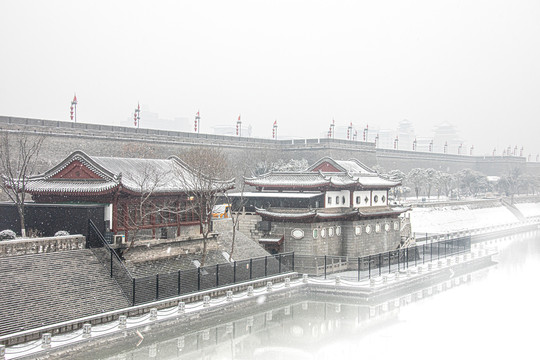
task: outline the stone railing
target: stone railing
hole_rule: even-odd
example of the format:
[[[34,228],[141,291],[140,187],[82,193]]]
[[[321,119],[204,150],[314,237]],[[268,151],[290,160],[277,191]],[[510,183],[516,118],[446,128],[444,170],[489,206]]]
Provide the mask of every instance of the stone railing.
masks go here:
[[[87,241],[83,235],[77,234],[78,235],[73,235],[53,237],[9,240],[0,241],[0,257],[5,256],[12,256],[32,254],[43,253],[48,253],[62,251],[84,249]]]

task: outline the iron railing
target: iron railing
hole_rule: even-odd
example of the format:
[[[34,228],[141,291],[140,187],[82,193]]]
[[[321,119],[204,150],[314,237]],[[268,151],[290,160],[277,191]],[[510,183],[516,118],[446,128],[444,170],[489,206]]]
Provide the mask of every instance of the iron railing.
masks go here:
[[[294,271],[295,265],[294,253],[285,253],[227,263],[212,265],[143,277],[134,277],[125,266],[119,256],[109,245],[94,223],[90,219],[87,241],[87,246],[110,272],[110,276],[114,278],[132,305],[140,304],[172,297],[239,283]]]
[[[355,280],[359,281],[369,279],[373,276],[377,276],[390,273],[428,262],[434,261],[458,254],[471,251],[471,236],[467,235],[459,238],[448,239],[381,253],[360,257],[330,256],[295,255],[295,271],[316,276],[322,276],[326,279],[327,275],[337,273],[341,273],[349,280]]]
[[[133,277],[116,252],[110,246],[102,234],[93,222],[89,219],[88,226],[88,234],[86,243],[86,247],[89,248],[98,259],[110,272],[110,277],[115,279],[126,297],[131,300],[134,298],[133,285]]]

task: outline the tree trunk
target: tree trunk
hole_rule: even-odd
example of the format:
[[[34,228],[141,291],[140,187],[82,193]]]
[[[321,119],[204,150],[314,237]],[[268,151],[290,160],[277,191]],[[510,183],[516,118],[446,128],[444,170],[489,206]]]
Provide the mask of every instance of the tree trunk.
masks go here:
[[[233,226],[232,234],[232,238],[231,251],[229,257],[229,262],[230,262],[234,252],[235,240],[236,232],[236,228],[237,227]]]
[[[21,233],[22,238],[26,237],[25,219],[24,212],[24,205],[20,204],[18,204],[17,208],[20,219]]]
[[[206,233],[207,234],[203,234],[203,253],[201,259],[201,263],[200,267],[203,267],[205,264],[207,252],[207,238],[208,234]]]

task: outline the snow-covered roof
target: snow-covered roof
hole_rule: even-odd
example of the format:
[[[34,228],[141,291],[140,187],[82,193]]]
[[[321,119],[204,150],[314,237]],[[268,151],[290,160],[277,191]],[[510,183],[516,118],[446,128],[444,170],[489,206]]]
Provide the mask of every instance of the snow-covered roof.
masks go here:
[[[32,177],[28,180],[25,191],[31,193],[91,193],[96,194],[110,191],[115,188],[120,187],[136,193],[148,192],[157,193],[170,193],[187,192],[192,190],[206,178],[198,178],[178,157],[171,157],[167,159],[150,159],[90,156],[81,151],[75,151],[57,165],[43,174]],[[228,189],[233,187],[235,180],[225,181],[209,180],[215,189]]]
[[[319,173],[309,172],[269,172],[258,177],[250,178],[245,178],[246,184],[258,187],[269,188],[293,188],[297,186],[304,188],[317,188],[326,186],[330,184],[329,180]]]
[[[330,171],[345,172],[355,174],[375,174],[377,173],[358,160],[353,158],[346,160],[336,160],[328,156],[325,156],[317,161],[308,168],[307,171],[316,171],[321,168],[322,165],[327,165],[323,168],[329,169],[334,168]],[[322,170],[324,173],[328,171]]]
[[[386,207],[371,211],[360,210],[358,209],[343,211],[329,211],[326,209],[313,209],[306,211],[301,211],[290,209],[269,210],[265,209],[256,208],[256,213],[265,219],[288,221],[321,221],[343,219],[357,219],[377,217],[397,216],[406,211],[410,210],[410,208],[400,208],[394,209]]]
[[[325,157],[316,162],[305,171],[291,172],[270,172],[257,177],[249,178],[244,178],[246,184],[267,190],[273,189],[278,190],[291,189],[289,190],[306,189],[319,189],[344,188],[350,187],[359,188],[379,188],[386,189],[400,185],[400,182],[389,180],[380,176],[375,172],[355,159],[344,161],[334,160],[328,157]]]
[[[335,162],[345,169],[345,171],[355,174],[375,174],[375,172],[358,161],[359,160],[353,159],[351,159],[346,161],[340,160],[335,160]]]

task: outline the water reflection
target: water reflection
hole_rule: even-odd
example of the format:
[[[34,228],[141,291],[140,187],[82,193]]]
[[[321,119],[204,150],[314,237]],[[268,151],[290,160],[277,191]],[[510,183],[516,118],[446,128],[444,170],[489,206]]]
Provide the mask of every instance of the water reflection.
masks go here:
[[[437,358],[465,356],[464,349],[472,354],[481,341],[491,342],[494,338],[485,336],[494,327],[505,333],[511,329],[503,328],[509,317],[505,310],[511,307],[511,312],[520,315],[526,325],[528,314],[540,321],[539,311],[522,312],[521,305],[535,305],[539,298],[537,282],[534,278],[540,269],[540,238],[537,233],[517,236],[492,243],[500,248],[500,263],[496,266],[449,278],[392,298],[364,300],[332,296],[323,296],[290,299],[241,310],[229,316],[224,315],[218,324],[180,323],[175,326],[140,329],[145,339],[137,346],[139,339],[131,336],[113,345],[115,349],[103,349],[86,355],[85,358],[124,359],[283,359],[334,359],[338,356],[357,357],[376,356],[406,358],[433,358],[434,352],[439,352]],[[519,334],[518,322],[514,321],[512,331]],[[444,354],[440,354],[440,346],[445,348]],[[411,352],[403,352],[403,348],[410,348]],[[516,341],[521,338],[507,337]],[[411,351],[417,347],[422,351]],[[463,339],[465,333],[469,338]]]

